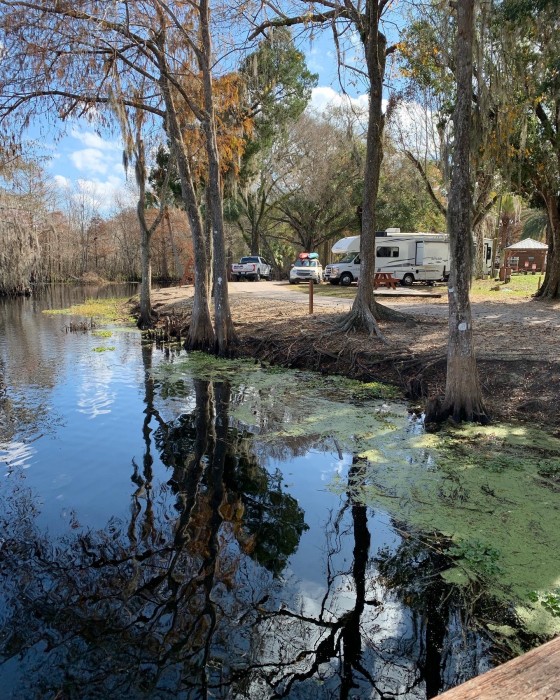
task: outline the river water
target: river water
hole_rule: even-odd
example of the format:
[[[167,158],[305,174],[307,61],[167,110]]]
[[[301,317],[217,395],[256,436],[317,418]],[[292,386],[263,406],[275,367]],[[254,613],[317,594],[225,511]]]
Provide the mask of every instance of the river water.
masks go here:
[[[342,401],[334,384],[313,375],[265,370],[249,363],[213,363],[181,351],[158,350],[131,327],[112,327],[110,336],[68,331],[71,316],[41,314],[43,308],[59,309],[92,296],[128,296],[135,289],[119,286],[99,289],[53,287],[30,299],[0,300],[0,684],[3,698],[427,698],[492,666],[491,640],[469,625],[467,612],[445,586],[439,572],[446,567],[439,550],[414,537],[413,531],[381,507],[373,508],[357,495],[366,480],[364,460],[356,459],[352,441],[359,431],[405,461],[428,471],[434,469],[431,451],[412,447],[423,427],[408,417],[405,405],[385,400]],[[347,425],[348,441],[333,426]]]

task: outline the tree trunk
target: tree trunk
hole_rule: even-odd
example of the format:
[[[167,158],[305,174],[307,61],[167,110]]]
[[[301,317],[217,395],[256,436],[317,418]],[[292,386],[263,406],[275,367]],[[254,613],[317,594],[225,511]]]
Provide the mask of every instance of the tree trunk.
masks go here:
[[[368,121],[362,214],[362,222],[360,244],[360,254],[361,260],[358,290],[351,310],[342,323],[342,330],[364,330],[373,335],[383,337],[376,320],[382,317],[392,317],[393,314],[376,303],[373,294],[374,289],[375,259],[376,208],[381,164],[383,156],[382,141],[384,125],[384,118],[382,108],[382,91],[386,60],[386,40],[384,35],[379,32],[378,2],[370,1],[367,19],[369,30],[363,41],[370,83]]]
[[[151,234],[139,216],[141,231],[141,276],[140,299],[140,314],[136,325],[141,329],[146,329],[152,327],[153,323],[151,301],[151,277],[152,273],[151,266]],[[143,202],[138,202],[138,207],[143,206]]]
[[[140,132],[136,134],[135,163],[135,176],[138,187],[137,218],[139,223],[141,235],[141,278],[140,301],[140,314],[136,325],[141,329],[146,329],[153,326],[151,299],[151,278],[152,274],[151,261],[151,241],[153,233],[158,224],[156,220],[152,226],[148,227],[145,216],[145,208],[146,194],[145,190],[146,176],[144,147]]]
[[[193,243],[194,267],[194,295],[191,322],[185,346],[192,350],[196,349],[207,351],[214,347],[215,337],[211,322],[207,279],[208,263],[203,227],[197,202],[190,166],[183,141],[176,110],[169,84],[165,76],[167,69],[164,57],[164,50],[162,46],[160,56],[160,61],[162,65],[160,84],[166,108],[166,130],[176,162],[181,184],[182,197],[190,224]]]
[[[484,244],[484,229],[482,225],[482,221],[479,221],[478,224],[473,227],[474,243],[474,253],[475,257],[474,274],[475,279],[482,279],[484,275],[485,271]]]
[[[551,194],[544,197],[548,215],[549,225],[547,228],[547,240],[548,248],[546,270],[543,284],[537,293],[537,297],[544,298],[560,298],[560,198]]]
[[[228,293],[227,270],[220,167],[216,134],[211,67],[211,41],[209,23],[209,9],[207,0],[201,0],[200,5],[202,48],[200,60],[204,89],[204,126],[209,169],[208,192],[209,214],[212,226],[213,256],[214,323],[216,336],[215,349],[218,355],[225,356],[233,354],[238,341],[232,321]]]
[[[211,214],[212,210],[210,199],[210,189],[208,185],[204,188],[204,203],[205,207],[204,228],[204,232],[207,257],[207,284],[212,296],[214,292],[213,283],[213,271],[214,249],[212,234],[212,218]]]
[[[471,225],[472,221],[472,198],[470,184],[470,140],[472,101],[472,68],[474,0],[466,0],[457,4],[456,70],[457,92],[457,102],[453,118],[454,126],[454,139],[453,162],[447,218],[447,225],[450,238],[450,275],[448,285],[449,319],[446,390],[443,406],[427,416],[427,420],[442,420],[451,415],[455,421],[464,420],[486,422],[487,418],[483,402],[475,356],[469,291],[471,279],[472,251]]]
[[[169,239],[173,257],[174,265],[174,278],[181,279],[182,273],[183,275],[183,270],[175,241],[171,219],[168,208],[166,206],[165,217],[168,227]]]

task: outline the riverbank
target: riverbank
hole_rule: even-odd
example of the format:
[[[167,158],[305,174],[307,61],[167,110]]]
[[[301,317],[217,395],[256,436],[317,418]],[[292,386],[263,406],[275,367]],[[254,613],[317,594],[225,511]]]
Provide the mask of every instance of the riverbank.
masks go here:
[[[408,315],[404,323],[381,323],[385,343],[362,334],[344,334],[337,330],[337,323],[353,302],[351,298],[316,296],[313,315],[309,315],[307,296],[286,284],[262,282],[258,284],[234,283],[230,284],[230,300],[233,319],[240,340],[239,354],[272,364],[293,368],[310,369],[329,374],[339,374],[369,382],[385,382],[399,388],[414,406],[420,407],[426,399],[443,394],[445,385],[447,328],[447,307],[445,293],[439,298],[384,297],[381,302]],[[476,350],[486,406],[495,421],[525,421],[560,429],[560,364],[559,360],[560,302],[535,301],[531,297],[490,299],[481,295],[473,300]],[[192,287],[174,287],[154,291],[152,301],[161,327],[170,322],[186,336],[192,306]]]

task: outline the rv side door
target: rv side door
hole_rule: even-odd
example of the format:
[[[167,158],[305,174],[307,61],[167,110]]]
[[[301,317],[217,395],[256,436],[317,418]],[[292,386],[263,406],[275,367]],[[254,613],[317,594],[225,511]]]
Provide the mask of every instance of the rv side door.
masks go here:
[[[420,281],[426,280],[427,274],[424,268],[427,251],[426,250],[426,245],[424,241],[416,241],[415,262],[416,268],[414,271],[415,279]]]

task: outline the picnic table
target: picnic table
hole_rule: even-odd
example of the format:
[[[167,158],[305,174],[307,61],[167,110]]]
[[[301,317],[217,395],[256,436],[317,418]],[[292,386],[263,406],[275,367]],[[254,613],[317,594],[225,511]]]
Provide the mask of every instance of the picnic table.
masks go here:
[[[374,278],[374,289],[383,286],[396,290],[398,280],[391,273],[383,272],[376,272]]]

